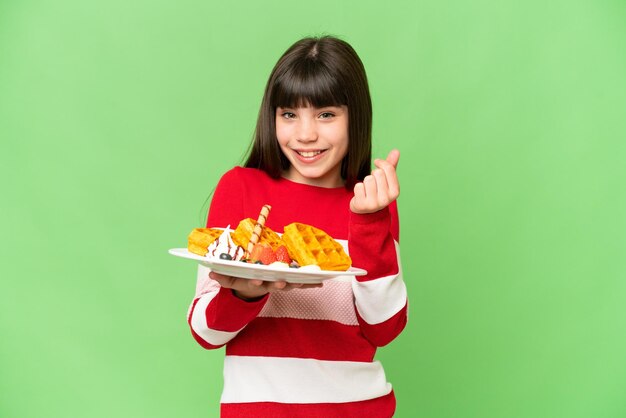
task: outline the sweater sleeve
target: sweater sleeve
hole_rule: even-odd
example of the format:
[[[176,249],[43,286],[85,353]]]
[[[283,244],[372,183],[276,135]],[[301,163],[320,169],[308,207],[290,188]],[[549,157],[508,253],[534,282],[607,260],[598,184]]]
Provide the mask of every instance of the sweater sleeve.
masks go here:
[[[244,301],[234,295],[231,289],[223,288],[215,281],[209,278],[210,269],[199,265],[197,278],[196,293],[189,310],[187,319],[193,336],[200,345],[207,349],[219,348],[236,336],[245,326],[257,316],[267,301],[268,295],[256,301],[250,302]],[[220,180],[214,192],[207,220],[207,227],[226,228],[229,224],[233,229],[243,217],[243,199],[241,182],[236,168],[226,173]]]
[[[350,255],[354,266],[367,270],[367,275],[355,277],[353,287],[357,317],[364,336],[375,346],[384,346],[393,340],[405,327],[407,320],[407,294],[401,271],[399,244],[397,240],[398,234],[397,210],[395,204],[378,212],[370,214],[351,214],[349,226],[349,236],[348,243]]]

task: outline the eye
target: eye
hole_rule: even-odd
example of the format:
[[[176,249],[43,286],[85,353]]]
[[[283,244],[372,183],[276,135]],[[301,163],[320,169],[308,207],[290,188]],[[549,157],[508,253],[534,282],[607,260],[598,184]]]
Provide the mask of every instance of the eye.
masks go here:
[[[281,116],[286,119],[291,119],[295,118],[295,114],[291,112],[286,111],[281,113]]]
[[[322,112],[319,117],[322,119],[329,119],[335,116],[332,112]]]

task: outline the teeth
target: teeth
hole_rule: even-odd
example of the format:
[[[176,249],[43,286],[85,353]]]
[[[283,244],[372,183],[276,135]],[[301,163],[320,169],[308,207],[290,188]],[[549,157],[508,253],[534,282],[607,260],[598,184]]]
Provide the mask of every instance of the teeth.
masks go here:
[[[301,156],[306,157],[308,158],[313,157],[320,154],[323,151],[313,151],[309,152],[298,152]]]

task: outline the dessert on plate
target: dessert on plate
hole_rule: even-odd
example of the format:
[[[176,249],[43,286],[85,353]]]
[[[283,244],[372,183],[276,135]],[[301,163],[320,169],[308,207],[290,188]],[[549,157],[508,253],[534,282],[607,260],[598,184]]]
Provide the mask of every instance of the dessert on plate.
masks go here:
[[[351,267],[351,260],[340,244],[324,231],[311,225],[295,222],[285,226],[282,236],[264,225],[272,206],[264,205],[256,222],[251,218],[243,219],[234,231],[228,226],[225,230],[214,228],[196,228],[188,235],[188,251],[205,257],[239,261],[291,268],[318,268],[322,270],[345,271]]]

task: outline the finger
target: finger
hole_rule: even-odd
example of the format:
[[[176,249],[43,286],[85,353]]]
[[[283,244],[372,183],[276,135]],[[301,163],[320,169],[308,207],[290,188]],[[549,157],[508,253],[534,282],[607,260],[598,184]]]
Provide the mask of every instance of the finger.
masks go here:
[[[285,287],[282,289],[280,290],[285,291],[290,291],[295,289],[299,289],[301,286],[301,284],[295,283],[287,283]]]
[[[365,189],[363,184],[364,183],[360,182],[355,185],[353,190],[354,196],[350,202],[350,210],[354,212],[359,212],[362,204],[365,200]]]
[[[364,185],[361,181],[355,185],[353,190],[355,198],[358,200],[362,200],[365,199],[365,190]]]
[[[277,281],[270,284],[271,287],[277,290],[281,290],[285,288],[287,286],[287,282],[285,281]]]
[[[301,286],[301,289],[320,288],[323,287],[323,283],[315,283],[313,284],[305,284]]]
[[[377,159],[374,163],[377,167],[385,172],[388,188],[389,196],[394,199],[399,195],[399,184],[395,167],[387,160],[383,160]]]
[[[375,169],[372,174],[376,181],[377,191],[377,197],[379,205],[383,205],[386,206],[389,202],[390,196],[389,198],[389,193],[387,180],[385,171],[381,169]]]
[[[322,287],[322,283],[307,284],[301,283],[297,283],[289,282],[286,287],[283,291],[297,289],[301,289],[318,288]]]
[[[386,159],[386,160],[394,166],[394,168],[397,167],[399,161],[400,155],[400,154],[399,150],[395,149],[394,149],[389,152],[389,153]]]
[[[251,279],[250,281],[249,279],[249,284],[253,286],[259,287],[260,286],[263,284],[263,281],[259,279]]]
[[[221,284],[224,282],[228,281],[230,278],[231,277],[227,276],[211,271],[209,274],[209,278],[216,281]]]
[[[371,198],[375,198],[377,196],[377,192],[376,181],[374,177],[375,176],[369,175],[364,178],[363,182],[365,195],[365,199]]]
[[[218,282],[221,287],[230,288],[234,288],[235,282],[235,278],[212,272],[208,274],[210,278]]]

